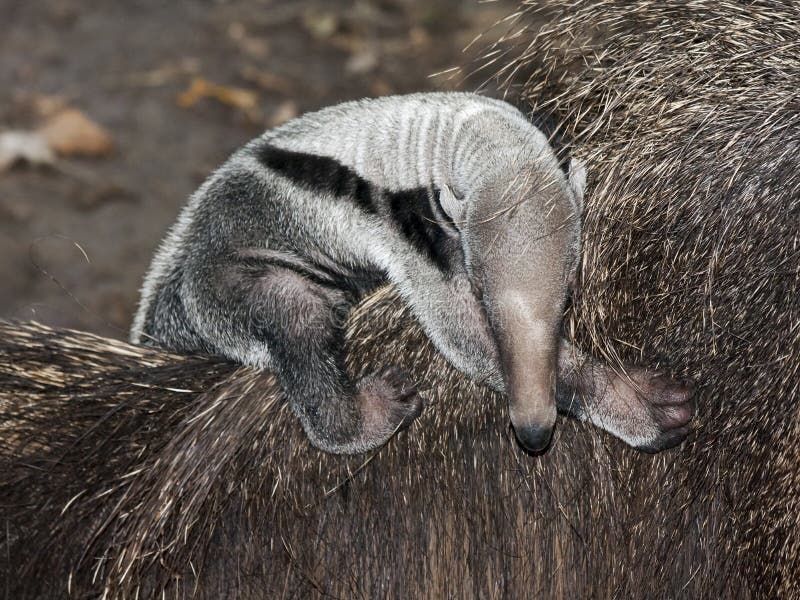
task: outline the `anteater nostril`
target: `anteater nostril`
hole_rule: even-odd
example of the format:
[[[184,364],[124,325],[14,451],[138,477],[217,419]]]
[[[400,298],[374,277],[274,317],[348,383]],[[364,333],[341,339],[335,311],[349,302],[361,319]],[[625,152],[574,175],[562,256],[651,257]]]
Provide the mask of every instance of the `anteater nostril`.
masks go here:
[[[528,451],[535,454],[540,454],[547,450],[551,440],[553,431],[553,426],[540,426],[533,424],[524,426],[515,426],[514,430],[517,440],[522,447]]]

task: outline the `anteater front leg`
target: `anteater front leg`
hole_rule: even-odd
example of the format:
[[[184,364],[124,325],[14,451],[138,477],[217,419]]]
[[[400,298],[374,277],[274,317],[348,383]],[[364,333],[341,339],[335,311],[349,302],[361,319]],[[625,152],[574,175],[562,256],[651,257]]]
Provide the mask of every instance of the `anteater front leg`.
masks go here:
[[[195,295],[200,330],[209,331],[223,354],[242,362],[268,368],[277,374],[285,396],[313,444],[324,451],[340,454],[357,453],[380,446],[399,430],[410,424],[421,413],[422,401],[405,371],[390,365],[354,383],[344,371],[344,349],[341,311],[346,299],[344,292],[330,285],[315,281],[300,270],[246,259],[219,262],[204,278],[215,282],[211,289]]]
[[[613,368],[607,364],[583,353],[562,339],[559,354],[559,374],[557,390],[557,404],[559,412],[590,422],[642,451],[655,452],[675,446],[687,436],[694,411],[692,383],[675,380],[665,374],[638,367]]]

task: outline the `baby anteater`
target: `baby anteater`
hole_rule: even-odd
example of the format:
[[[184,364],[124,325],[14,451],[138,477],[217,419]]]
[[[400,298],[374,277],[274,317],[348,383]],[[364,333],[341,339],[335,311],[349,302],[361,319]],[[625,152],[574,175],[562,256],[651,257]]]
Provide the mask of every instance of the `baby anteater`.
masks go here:
[[[507,395],[515,434],[524,447],[537,453],[549,445],[557,410],[595,423],[634,446],[651,452],[675,445],[686,436],[692,413],[691,386],[645,370],[630,369],[623,375],[583,355],[558,337],[564,305],[578,263],[585,170],[576,160],[560,160],[545,135],[520,112],[504,102],[464,93],[433,93],[350,102],[308,114],[268,132],[241,148],[196,191],[157,253],[144,284],[131,340],[186,352],[206,352],[274,371],[290,404],[313,444],[331,453],[357,453],[379,446],[421,414],[422,402],[416,383],[394,364],[354,382],[345,373],[341,311],[382,284],[393,283],[437,349],[459,371]]]

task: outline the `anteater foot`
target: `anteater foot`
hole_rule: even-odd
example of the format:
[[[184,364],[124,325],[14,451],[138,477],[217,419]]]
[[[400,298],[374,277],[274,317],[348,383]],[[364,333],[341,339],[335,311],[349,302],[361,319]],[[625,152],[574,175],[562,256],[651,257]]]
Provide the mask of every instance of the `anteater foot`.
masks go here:
[[[653,453],[673,447],[683,441],[690,431],[690,423],[694,413],[693,396],[695,387],[689,382],[675,380],[665,375],[647,370],[630,368],[625,374],[607,373],[605,382],[599,381],[595,397],[588,403],[584,417],[641,451]]]
[[[649,374],[649,378],[643,389],[650,416],[656,435],[650,440],[635,447],[645,452],[653,453],[673,447],[681,443],[690,431],[690,424],[695,410],[693,401],[694,391],[694,385],[688,381],[677,381],[665,375],[658,373]]]
[[[358,385],[358,398],[361,404],[365,440],[369,441],[372,445],[377,445],[385,441],[396,432],[408,426],[421,414],[423,402],[418,393],[418,385],[411,380],[407,372],[397,366],[389,366],[361,380]]]

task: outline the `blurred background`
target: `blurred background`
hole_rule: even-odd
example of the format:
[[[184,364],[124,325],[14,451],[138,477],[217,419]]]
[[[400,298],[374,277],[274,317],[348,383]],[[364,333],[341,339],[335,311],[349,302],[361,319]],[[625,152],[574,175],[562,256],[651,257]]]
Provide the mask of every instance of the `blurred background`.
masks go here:
[[[514,1],[444,0],[318,0],[200,1],[0,0],[0,319],[37,320],[50,325],[80,328],[124,339],[137,301],[138,289],[154,249],[193,189],[236,148],[268,128],[309,110],[355,98],[434,89],[475,89],[486,82],[480,73],[467,78],[452,67],[468,67],[486,45],[502,34],[505,28],[492,26],[519,6]]]

